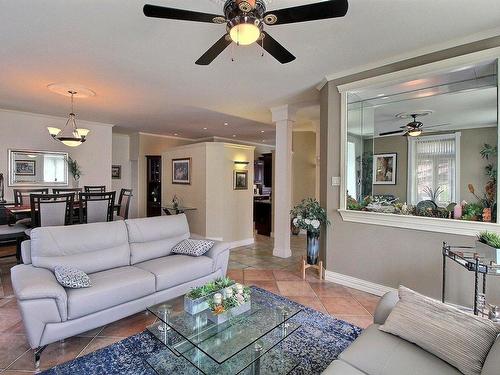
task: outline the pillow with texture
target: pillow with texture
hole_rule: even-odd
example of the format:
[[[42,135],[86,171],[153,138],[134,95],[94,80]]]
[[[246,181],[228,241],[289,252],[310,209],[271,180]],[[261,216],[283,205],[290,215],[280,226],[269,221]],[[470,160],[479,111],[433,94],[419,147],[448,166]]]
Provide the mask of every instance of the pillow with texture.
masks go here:
[[[214,241],[206,240],[185,239],[173,247],[172,253],[193,256],[197,257],[202,255],[209,251],[214,245]]]
[[[72,267],[66,266],[56,266],[54,271],[57,281],[64,287],[74,289],[87,288],[91,286],[91,282],[89,276],[84,272],[78,269]]]
[[[500,332],[500,326],[486,319],[470,314],[417,293],[400,285],[399,292],[399,301],[396,305],[384,324],[379,329],[385,332],[390,333],[415,344],[453,366],[466,375],[479,375],[485,360],[497,336]]]

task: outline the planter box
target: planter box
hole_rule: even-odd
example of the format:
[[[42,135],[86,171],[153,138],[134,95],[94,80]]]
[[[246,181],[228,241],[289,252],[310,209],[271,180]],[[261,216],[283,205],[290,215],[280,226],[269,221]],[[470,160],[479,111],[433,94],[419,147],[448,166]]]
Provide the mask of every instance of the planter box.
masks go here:
[[[209,311],[207,315],[209,320],[219,325],[225,322],[234,317],[244,313],[250,310],[251,308],[251,301],[248,301],[243,304],[228,311],[224,313],[216,315],[211,312],[213,311]]]
[[[188,314],[194,315],[204,311],[209,308],[207,301],[213,298],[214,294],[219,293],[224,294],[224,291],[227,287],[217,291],[216,291],[208,295],[201,297],[197,299],[192,299],[186,296],[184,298],[184,309]],[[233,284],[229,286],[233,286]]]
[[[496,264],[500,264],[500,249],[497,249],[478,241],[476,241],[476,245],[475,247],[477,252],[482,256],[484,256],[492,260],[496,260],[495,262]]]

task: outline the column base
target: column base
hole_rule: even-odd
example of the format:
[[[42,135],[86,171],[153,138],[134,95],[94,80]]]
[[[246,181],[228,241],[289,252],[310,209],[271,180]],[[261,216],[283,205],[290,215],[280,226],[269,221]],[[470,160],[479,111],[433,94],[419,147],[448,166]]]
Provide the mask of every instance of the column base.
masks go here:
[[[291,249],[282,249],[274,248],[273,251],[273,256],[279,257],[282,258],[289,258],[292,256],[292,252]]]

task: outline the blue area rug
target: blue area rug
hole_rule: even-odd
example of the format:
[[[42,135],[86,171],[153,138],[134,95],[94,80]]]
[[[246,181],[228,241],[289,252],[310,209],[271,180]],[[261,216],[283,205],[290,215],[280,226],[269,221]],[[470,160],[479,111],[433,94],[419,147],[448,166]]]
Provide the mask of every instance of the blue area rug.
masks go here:
[[[171,353],[150,333],[146,331],[85,356],[57,366],[43,373],[47,375],[101,375],[105,374],[156,375],[155,371],[144,360],[155,353],[164,352],[169,368],[165,373],[179,375],[202,374],[181,357],[177,357]],[[344,350],[355,340],[362,330],[356,326],[321,313],[309,308],[304,308],[304,310],[290,320],[303,324],[298,330],[283,342],[284,350],[295,357],[300,359],[300,365],[293,370],[292,374],[319,374]],[[299,305],[294,302],[256,287],[252,287],[254,293],[270,299],[278,300],[285,305]]]

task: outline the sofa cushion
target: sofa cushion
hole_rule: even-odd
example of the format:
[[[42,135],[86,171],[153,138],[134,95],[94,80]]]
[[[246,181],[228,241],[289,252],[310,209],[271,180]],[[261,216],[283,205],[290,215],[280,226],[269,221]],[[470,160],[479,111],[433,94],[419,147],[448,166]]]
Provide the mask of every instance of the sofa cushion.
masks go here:
[[[156,290],[161,291],[208,275],[212,273],[213,264],[213,260],[207,256],[194,257],[183,255],[171,255],[169,256],[140,263],[134,266],[156,275]]]
[[[33,266],[54,270],[57,265],[75,267],[89,274],[108,269],[130,265],[130,248],[128,242],[127,229],[124,222],[105,222],[98,223],[57,227],[46,227],[34,228],[31,233],[31,259]]]
[[[323,375],[367,375],[353,367],[349,364],[341,360],[334,360],[322,374]]]
[[[57,281],[64,287],[72,289],[87,288],[91,286],[91,282],[89,276],[84,272],[78,269],[72,267],[62,266],[56,266],[54,271]]]
[[[190,236],[188,223],[185,214],[181,215],[163,216],[159,217],[136,219],[130,219],[125,221],[128,229],[128,235],[131,251],[131,265],[169,255],[173,247]]]
[[[206,240],[190,239],[186,239],[175,245],[173,249],[172,248],[172,253],[179,254],[188,255],[198,257],[205,254],[207,252],[213,247],[215,243],[214,241]]]
[[[489,351],[500,331],[500,325],[496,325],[489,320],[461,311],[456,308],[417,293],[407,288],[400,286],[399,291],[399,300],[384,324],[380,329],[385,332],[391,333],[417,345],[459,369],[464,375],[479,375]]]
[[[379,325],[373,324],[364,331],[362,333],[347,350],[342,353],[339,358],[355,367],[359,370],[368,374],[379,375],[396,375],[407,374],[430,375],[462,375],[459,371],[445,362],[415,345],[391,334],[383,332],[379,330]]]
[[[147,271],[131,266],[126,266],[96,273],[89,275],[92,283],[92,287],[83,289],[67,289],[68,301],[68,319],[74,319],[115,306],[155,293],[155,276]]]

